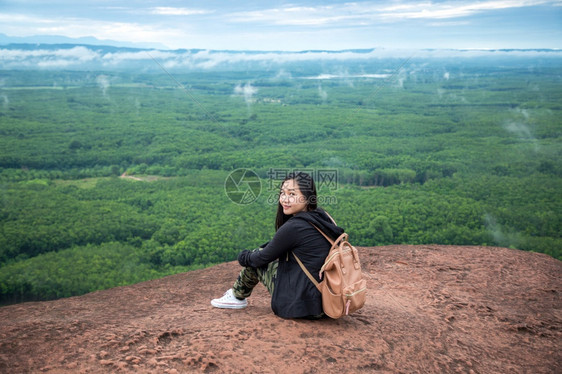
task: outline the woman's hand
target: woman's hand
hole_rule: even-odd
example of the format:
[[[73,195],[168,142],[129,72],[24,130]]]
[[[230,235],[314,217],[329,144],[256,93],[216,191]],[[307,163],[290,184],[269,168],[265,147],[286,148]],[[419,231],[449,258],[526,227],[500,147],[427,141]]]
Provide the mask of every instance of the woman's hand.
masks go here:
[[[239,264],[243,267],[248,267],[249,265],[249,258],[252,251],[248,250],[244,250],[240,252],[238,256],[238,260]]]

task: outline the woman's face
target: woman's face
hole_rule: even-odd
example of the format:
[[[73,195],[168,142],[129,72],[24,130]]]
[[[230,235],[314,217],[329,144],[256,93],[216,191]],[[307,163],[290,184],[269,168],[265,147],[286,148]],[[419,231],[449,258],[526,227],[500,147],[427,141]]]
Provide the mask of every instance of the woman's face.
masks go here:
[[[300,212],[305,211],[307,206],[307,202],[305,196],[301,192],[296,181],[293,179],[289,179],[283,183],[280,194],[279,198],[279,202],[283,209],[283,213],[286,215],[293,215]]]

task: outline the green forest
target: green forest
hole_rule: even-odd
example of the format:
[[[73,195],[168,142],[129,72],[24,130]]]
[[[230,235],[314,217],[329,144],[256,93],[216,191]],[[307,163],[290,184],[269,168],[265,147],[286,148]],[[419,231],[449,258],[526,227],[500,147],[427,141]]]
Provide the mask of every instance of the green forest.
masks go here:
[[[468,59],[462,61],[413,59],[401,67],[398,60],[361,61],[362,71],[389,73],[382,77],[350,75],[338,78],[318,75],[331,67],[328,63],[300,66],[284,76],[273,68],[196,71],[130,71],[2,70],[0,74],[0,304],[66,297],[138,282],[234,260],[239,250],[258,247],[273,235],[278,182],[288,171],[307,170],[317,179],[321,205],[347,230],[354,245],[433,244],[498,246],[543,253],[562,260],[562,67],[559,60],[539,61],[528,59],[508,64]],[[234,201],[224,188],[231,172],[242,168],[259,175],[259,197],[242,203]]]

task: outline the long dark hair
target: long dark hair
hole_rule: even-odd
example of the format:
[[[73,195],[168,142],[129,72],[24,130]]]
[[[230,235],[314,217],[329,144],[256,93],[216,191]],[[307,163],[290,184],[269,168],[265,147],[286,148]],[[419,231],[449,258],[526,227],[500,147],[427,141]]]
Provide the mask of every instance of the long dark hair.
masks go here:
[[[311,211],[317,209],[317,192],[315,184],[313,178],[309,174],[302,172],[292,172],[281,182],[280,189],[287,180],[295,180],[301,192],[304,196],[307,202],[306,211]],[[275,227],[276,231],[292,216],[286,215],[283,212],[283,208],[279,201],[278,202],[277,212],[276,216]]]

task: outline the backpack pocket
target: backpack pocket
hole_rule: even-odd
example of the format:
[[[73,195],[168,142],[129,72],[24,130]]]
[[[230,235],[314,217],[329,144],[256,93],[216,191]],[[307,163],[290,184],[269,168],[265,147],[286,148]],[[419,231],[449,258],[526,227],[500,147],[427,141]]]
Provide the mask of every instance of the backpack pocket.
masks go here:
[[[344,311],[343,296],[341,293],[334,293],[330,288],[327,283],[324,281],[320,283],[322,296],[322,305],[324,313],[330,317],[335,319],[339,318],[343,315]]]
[[[345,316],[363,307],[365,303],[366,299],[367,284],[365,279],[362,279],[344,288],[343,293],[343,297],[345,304]]]

